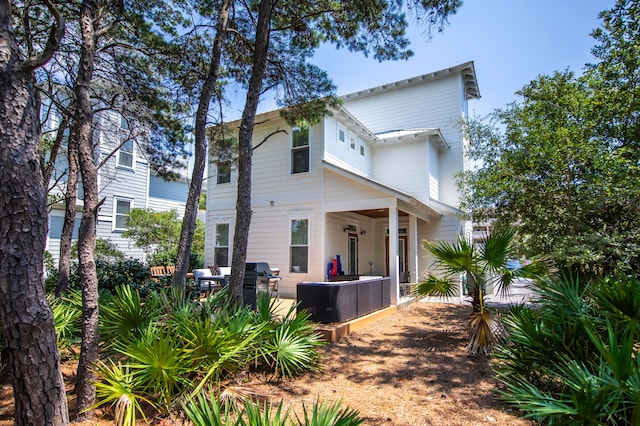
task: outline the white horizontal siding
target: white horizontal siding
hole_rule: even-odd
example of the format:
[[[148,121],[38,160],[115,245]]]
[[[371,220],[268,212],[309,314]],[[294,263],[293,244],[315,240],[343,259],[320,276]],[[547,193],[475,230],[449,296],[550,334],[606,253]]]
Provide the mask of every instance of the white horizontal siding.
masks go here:
[[[418,199],[426,203],[428,199],[428,154],[427,148],[428,142],[423,141],[407,142],[376,146],[374,152],[374,168],[375,170],[374,179],[387,185],[412,195]]]
[[[176,210],[180,218],[184,215],[185,207],[185,203],[159,198],[149,197],[147,207],[152,210],[157,211],[161,211]]]
[[[462,105],[460,93],[460,76],[454,76],[450,78],[435,81],[423,85],[383,92],[377,95],[364,97],[345,101],[344,107],[375,133],[393,130],[421,128],[451,128],[455,125],[454,121],[462,117]]]
[[[418,241],[456,241],[458,236],[464,225],[464,223],[454,216],[443,216],[441,219],[428,222],[418,221]],[[418,257],[419,273],[419,277],[423,277],[432,270],[433,259],[423,247],[421,243],[419,249],[421,252]]]

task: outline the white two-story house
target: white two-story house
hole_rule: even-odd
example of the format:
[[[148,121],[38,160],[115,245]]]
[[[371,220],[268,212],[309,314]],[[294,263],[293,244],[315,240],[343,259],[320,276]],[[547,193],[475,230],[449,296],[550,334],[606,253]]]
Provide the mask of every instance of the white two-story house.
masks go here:
[[[180,175],[180,179],[173,181],[167,181],[153,172],[146,158],[145,146],[148,135],[143,128],[135,128],[115,111],[104,111],[96,115],[93,135],[98,176],[99,198],[103,200],[98,215],[97,238],[110,242],[128,257],[144,260],[145,254],[142,249],[135,246],[133,241],[121,235],[127,228],[126,221],[129,211],[134,208],[147,208],[158,211],[176,209],[181,216],[184,212],[188,191],[188,183],[186,179],[186,169],[177,171]],[[64,217],[64,202],[60,201],[51,205],[49,209],[49,229],[46,248],[57,263]],[[66,149],[58,156],[55,169],[50,182],[50,194],[64,194],[68,164]],[[82,185],[79,181],[78,192],[77,211],[73,239],[77,241],[77,235],[82,213]],[[56,129],[58,119],[52,114],[44,128]]]
[[[267,112],[257,117],[253,138],[256,146],[272,133],[269,139],[254,150],[252,181],[252,220],[249,235],[247,261],[265,261],[281,270],[280,296],[295,297],[298,282],[325,281],[336,272],[333,264],[339,255],[342,273],[355,276],[390,276],[392,285],[391,303],[397,303],[400,282],[416,282],[431,265],[422,246],[422,240],[455,240],[458,233],[470,231],[470,225],[459,218],[459,196],[455,175],[466,167],[464,139],[459,124],[467,116],[467,101],[480,98],[473,61],[456,66],[343,96],[343,105],[310,127],[292,128],[281,119],[278,111]],[[214,177],[208,180],[207,193],[205,264],[224,266],[231,263],[238,172],[224,164],[213,163],[209,165]],[[226,128],[237,128],[240,122],[231,122]]]

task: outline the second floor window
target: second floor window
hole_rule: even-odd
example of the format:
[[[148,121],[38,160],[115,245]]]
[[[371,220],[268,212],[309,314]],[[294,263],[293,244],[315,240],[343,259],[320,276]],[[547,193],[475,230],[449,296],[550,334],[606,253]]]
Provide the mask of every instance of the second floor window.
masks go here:
[[[217,184],[230,183],[231,181],[231,162],[218,162],[217,165]]]
[[[309,171],[309,126],[304,126],[302,127],[295,127],[292,132],[291,171],[292,174],[307,172]]]
[[[123,167],[129,168],[133,168],[134,152],[134,144],[133,140],[129,140],[122,145],[118,152],[117,160],[118,166]]]
[[[131,137],[130,127],[128,120],[123,117],[120,117],[120,125],[119,136],[121,144],[124,140],[125,142],[121,146],[118,151],[117,158],[117,166],[122,167],[129,168],[133,168],[134,164],[134,143],[133,139],[125,140]]]

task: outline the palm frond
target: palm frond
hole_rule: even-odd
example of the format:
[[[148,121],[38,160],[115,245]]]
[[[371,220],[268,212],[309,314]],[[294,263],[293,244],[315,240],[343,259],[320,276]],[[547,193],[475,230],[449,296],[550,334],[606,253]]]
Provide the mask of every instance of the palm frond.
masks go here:
[[[489,271],[502,270],[506,262],[512,255],[512,247],[513,241],[516,231],[512,228],[499,228],[491,232],[488,236],[484,238],[480,245],[480,257]]]
[[[434,256],[434,265],[443,272],[446,276],[455,275],[464,272],[478,273],[479,269],[475,258],[476,254],[473,245],[463,237],[459,236],[456,242],[444,241],[424,241],[423,246],[428,252]]]
[[[452,298],[458,296],[458,287],[457,283],[450,279],[445,279],[439,278],[433,275],[429,275],[426,280],[417,284],[416,290],[419,295],[428,296],[437,296],[447,298]]]

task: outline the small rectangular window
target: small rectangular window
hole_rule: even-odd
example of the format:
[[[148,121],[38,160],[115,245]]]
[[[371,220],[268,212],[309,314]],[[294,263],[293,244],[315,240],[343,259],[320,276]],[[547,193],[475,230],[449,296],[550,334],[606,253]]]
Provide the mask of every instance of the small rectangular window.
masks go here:
[[[118,152],[118,158],[117,165],[120,167],[133,168],[134,150],[134,140],[129,140],[124,143],[120,148]]]
[[[231,162],[221,162],[217,164],[217,184],[230,183],[231,181]]]
[[[127,222],[129,217],[129,213],[131,209],[133,204],[132,200],[128,199],[115,198],[114,201],[113,224],[113,230],[127,230]]]
[[[292,140],[291,161],[292,165],[291,172],[293,174],[307,172],[309,171],[309,126],[304,126],[302,127],[294,127],[292,133]]]
[[[291,221],[291,234],[290,257],[290,272],[297,273],[308,273],[308,219],[295,219]]]
[[[356,136],[352,133],[350,131],[349,136],[349,145],[352,150],[355,150],[356,148]]]
[[[345,127],[342,124],[338,123],[338,140],[342,143],[346,143],[346,131]]]
[[[363,158],[365,156],[365,152],[364,145],[362,144],[359,145],[360,154]]]
[[[127,168],[133,168],[134,164],[134,141],[130,139],[131,135],[130,128],[128,120],[121,116],[120,117],[120,128],[118,131],[120,146],[117,157],[117,166]]]
[[[228,266],[229,252],[229,223],[222,223],[220,224],[216,224],[216,230],[215,251],[214,255],[215,259],[215,264],[218,266]]]

